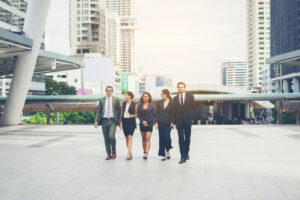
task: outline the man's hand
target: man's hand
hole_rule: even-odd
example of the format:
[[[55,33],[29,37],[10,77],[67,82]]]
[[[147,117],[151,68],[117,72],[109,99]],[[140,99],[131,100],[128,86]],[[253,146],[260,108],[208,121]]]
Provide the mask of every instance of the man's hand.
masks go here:
[[[177,128],[175,124],[174,123],[170,123],[172,124],[170,125],[172,129],[176,129]]]
[[[157,131],[158,127],[158,123],[155,123],[155,128]]]
[[[120,130],[124,129],[123,128],[122,122],[120,125]]]
[[[98,126],[97,122],[95,122],[94,125],[95,128],[99,127]]]

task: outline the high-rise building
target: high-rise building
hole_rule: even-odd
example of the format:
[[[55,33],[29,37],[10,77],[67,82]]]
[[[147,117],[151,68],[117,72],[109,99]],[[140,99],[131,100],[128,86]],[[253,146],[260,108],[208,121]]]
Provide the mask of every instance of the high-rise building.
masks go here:
[[[115,65],[120,66],[121,60],[121,37],[120,24],[120,20],[118,14],[115,13],[107,10],[106,15],[106,55],[109,57],[114,59]]]
[[[122,72],[135,72],[134,65],[134,16],[133,11],[134,9],[133,4],[133,0],[106,0],[106,6],[107,10],[112,11],[118,14],[120,18],[121,30],[121,68]]]
[[[276,61],[278,58],[285,61],[291,60],[292,63],[286,64],[272,64],[270,67],[270,74],[272,79],[276,84],[276,88],[277,92],[294,93],[300,93],[300,67],[292,64],[297,63],[300,56],[299,49],[300,51],[300,0],[271,0],[271,60],[275,58]],[[296,61],[293,63],[292,60]]]
[[[247,0],[247,23],[248,29],[247,33],[248,55],[248,89],[256,89],[261,90],[262,84],[262,70],[266,63],[266,59],[270,57],[270,0]]]
[[[231,86],[240,87],[246,89],[247,85],[247,63],[244,61],[239,60],[235,59],[230,59],[223,61],[221,67],[221,85],[227,86]]]
[[[106,22],[105,15],[105,8],[103,4],[102,6],[102,1],[96,0],[86,1],[88,0],[69,0],[69,8],[69,37],[72,55],[79,55],[89,53],[99,53],[102,55],[106,55],[106,31],[105,26]]]

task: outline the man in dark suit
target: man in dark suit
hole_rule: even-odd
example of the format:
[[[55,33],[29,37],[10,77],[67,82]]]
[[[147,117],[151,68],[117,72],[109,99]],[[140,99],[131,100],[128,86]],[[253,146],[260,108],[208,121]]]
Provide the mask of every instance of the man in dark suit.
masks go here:
[[[121,107],[120,104],[119,99],[116,98],[112,96],[113,90],[112,86],[108,86],[105,91],[106,93],[106,97],[104,97],[99,100],[99,104],[97,108],[96,117],[94,127],[96,128],[101,125],[102,125],[102,130],[104,138],[107,155],[106,160],[115,159],[116,157],[116,138],[115,140],[116,127],[121,125],[120,124]]]
[[[185,91],[186,86],[184,82],[178,82],[177,87],[179,94],[175,96],[172,102],[172,108],[174,116],[174,119],[172,124],[170,125],[174,128],[177,128],[178,132],[180,151],[181,155],[181,159],[179,162],[179,164],[185,163],[189,158],[190,143],[191,131],[191,127],[194,119],[195,107],[195,102],[193,94],[187,93]]]

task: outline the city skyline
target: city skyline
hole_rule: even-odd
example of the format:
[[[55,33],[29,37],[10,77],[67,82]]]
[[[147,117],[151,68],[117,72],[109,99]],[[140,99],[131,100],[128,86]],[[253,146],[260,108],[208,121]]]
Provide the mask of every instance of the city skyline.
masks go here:
[[[137,29],[135,37],[135,64],[136,68],[143,67],[144,71],[157,73],[159,71],[172,75],[175,81],[182,80],[188,83],[199,83],[220,84],[220,64],[222,60],[228,57],[239,57],[246,60],[246,1],[230,0],[223,2],[195,0],[190,1],[189,4],[168,0],[161,2],[154,0],[151,3],[144,0],[135,1],[135,9],[136,25]],[[50,8],[49,15],[46,26],[46,49],[56,51],[65,54],[70,54],[68,28],[68,1],[63,1],[53,0]],[[195,66],[198,73],[186,73],[186,71],[191,71],[195,72]],[[172,7],[172,12],[165,10]]]

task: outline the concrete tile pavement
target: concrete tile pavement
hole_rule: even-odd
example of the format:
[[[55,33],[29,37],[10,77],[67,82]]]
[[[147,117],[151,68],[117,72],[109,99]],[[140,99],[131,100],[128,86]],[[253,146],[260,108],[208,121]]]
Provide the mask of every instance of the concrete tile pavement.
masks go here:
[[[173,147],[170,161],[162,162],[158,156],[158,133],[154,130],[148,162],[141,159],[143,155],[139,130],[135,132],[133,144],[133,161],[125,161],[126,150],[124,136],[122,132],[118,130],[117,137],[117,147],[118,159],[110,161],[105,161],[105,151],[101,129],[95,129],[91,126],[40,126],[4,127],[0,128],[0,199],[31,199],[73,199],[143,199],[147,200],[166,199],[197,199],[204,200],[225,199],[241,200],[246,199],[257,200],[281,200],[300,199],[300,140],[289,135],[300,136],[300,126],[280,126],[271,125],[267,126],[193,126],[190,161],[183,165],[178,165],[179,153],[177,135],[176,131],[172,132]]]

